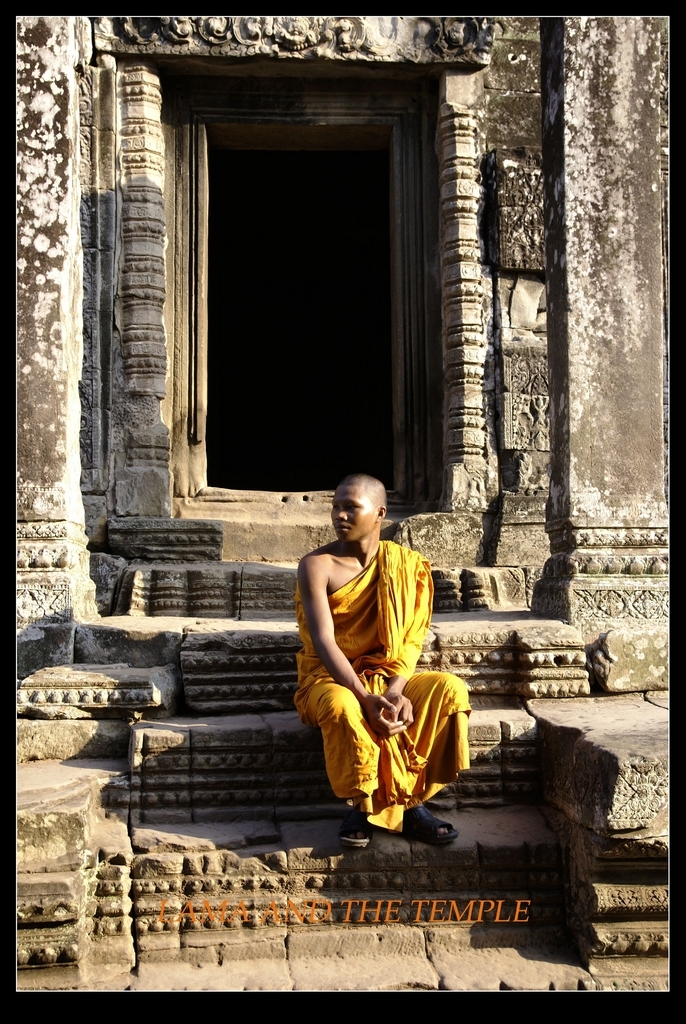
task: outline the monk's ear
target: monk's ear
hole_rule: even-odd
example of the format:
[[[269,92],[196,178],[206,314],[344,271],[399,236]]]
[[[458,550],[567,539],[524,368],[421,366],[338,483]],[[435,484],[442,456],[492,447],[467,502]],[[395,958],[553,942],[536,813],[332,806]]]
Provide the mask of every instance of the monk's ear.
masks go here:
[[[387,507],[381,506],[378,509],[378,518],[381,523],[384,519],[387,511]]]

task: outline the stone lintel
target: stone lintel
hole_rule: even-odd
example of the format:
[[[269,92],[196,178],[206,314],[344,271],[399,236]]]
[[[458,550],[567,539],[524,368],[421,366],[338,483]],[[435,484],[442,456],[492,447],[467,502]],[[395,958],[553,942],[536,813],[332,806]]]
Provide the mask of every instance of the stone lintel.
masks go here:
[[[95,47],[100,53],[147,54],[157,57],[170,56],[294,59],[299,61],[332,60],[349,63],[454,64],[476,69],[489,65],[493,40],[494,19],[487,17],[426,17],[290,16],[189,17],[167,16],[163,17],[100,17],[95,19]]]

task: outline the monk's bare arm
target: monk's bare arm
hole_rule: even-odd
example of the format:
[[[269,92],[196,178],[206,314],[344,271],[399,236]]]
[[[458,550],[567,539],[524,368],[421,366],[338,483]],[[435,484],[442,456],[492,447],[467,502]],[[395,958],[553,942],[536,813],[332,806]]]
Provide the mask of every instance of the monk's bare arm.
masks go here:
[[[327,559],[321,556],[307,556],[301,560],[298,570],[298,585],[310,635],[316,652],[322,664],[326,667],[334,681],[353,690],[360,699],[366,692],[350,663],[336,643],[333,622],[327,596],[327,589],[329,578]]]
[[[327,557],[309,555],[301,560],[298,570],[298,585],[311,639],[317,655],[335,682],[350,689],[358,699],[370,724],[379,734],[389,736],[404,730],[407,726],[399,719],[396,703],[378,695],[373,695],[368,692],[343,653],[336,643],[333,622],[328,600],[329,566]],[[390,720],[383,716],[384,711],[391,714]]]

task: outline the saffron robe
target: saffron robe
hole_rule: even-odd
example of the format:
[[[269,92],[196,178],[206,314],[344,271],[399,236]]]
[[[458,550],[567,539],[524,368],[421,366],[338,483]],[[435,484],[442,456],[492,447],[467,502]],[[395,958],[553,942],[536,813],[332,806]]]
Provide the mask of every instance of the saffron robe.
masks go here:
[[[335,795],[349,800],[369,816],[370,823],[401,832],[404,810],[423,802],[456,779],[459,770],[469,768],[468,730],[469,701],[465,682],[450,673],[414,671],[430,624],[433,590],[429,563],[417,552],[382,540],[376,556],[363,572],[328,597],[336,642],[369,693],[384,694],[388,678],[399,675],[409,680],[403,692],[413,706],[414,722],[404,732],[386,739],[377,735],[367,722],[358,699],[350,689],[335,682],[317,656],[310,635],[299,594],[296,590],[296,612],[303,648],[297,655],[299,685],[294,700],[302,722],[322,729],[327,774]]]

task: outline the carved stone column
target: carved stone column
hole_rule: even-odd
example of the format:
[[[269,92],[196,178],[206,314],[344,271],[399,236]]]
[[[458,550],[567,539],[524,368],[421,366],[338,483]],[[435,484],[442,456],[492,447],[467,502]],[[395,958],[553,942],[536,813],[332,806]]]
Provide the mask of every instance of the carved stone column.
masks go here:
[[[550,378],[551,479],[546,528],[551,538],[551,556],[534,591],[533,610],[568,620],[584,629],[587,639],[613,624],[638,625],[665,621],[667,612],[666,519],[663,484],[661,244],[660,214],[659,29],[656,19],[633,17],[591,18],[542,18],[542,56],[544,196],[548,282],[548,343]]]
[[[124,59],[118,69],[119,133],[119,174],[121,201],[121,248],[119,290],[117,306],[121,341],[120,359],[115,365],[115,374],[123,380],[123,400],[114,413],[113,425],[120,450],[115,459],[115,509],[117,516],[170,516],[169,435],[161,416],[160,403],[166,392],[167,358],[163,310],[165,298],[165,277],[164,144],[161,125],[161,87],[155,64],[141,59]]]
[[[487,457],[487,437],[483,387],[487,343],[483,323],[483,296],[477,216],[481,194],[477,116],[484,104],[482,72],[467,74],[457,71],[444,73],[442,102],[439,113],[440,202],[441,260],[443,291],[443,353],[446,387],[444,450],[445,468],[443,507],[444,511],[484,510],[497,492],[496,470]]]
[[[82,17],[27,17],[18,19],[18,75],[19,127],[17,141],[19,159],[18,244],[18,612],[20,624],[60,622],[97,616],[94,585],[89,577],[80,482],[79,435],[81,412],[78,388],[82,358],[82,277],[79,215],[78,147],[79,143],[79,73],[90,57],[90,24]]]

